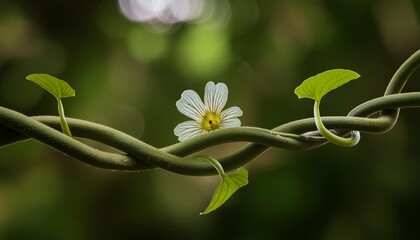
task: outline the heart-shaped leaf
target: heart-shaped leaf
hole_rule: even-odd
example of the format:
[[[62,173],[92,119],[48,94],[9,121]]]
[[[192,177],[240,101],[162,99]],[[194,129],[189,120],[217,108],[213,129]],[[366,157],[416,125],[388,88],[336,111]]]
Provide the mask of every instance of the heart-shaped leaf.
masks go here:
[[[235,173],[231,175],[223,174],[221,177],[221,182],[218,186],[209,204],[204,212],[200,213],[200,215],[207,214],[215,210],[225,203],[238,189],[248,184],[248,171],[244,168],[239,168]]]
[[[66,82],[48,74],[32,74],[28,76],[25,78],[37,84],[44,89],[52,94],[57,100],[62,98],[75,96],[75,90]]]
[[[354,80],[360,77],[360,75],[354,71],[343,69],[336,69],[332,70],[329,70],[318,74],[307,79],[299,86],[295,90],[295,94],[300,98],[309,98],[319,102],[324,95],[331,91],[352,80]]]

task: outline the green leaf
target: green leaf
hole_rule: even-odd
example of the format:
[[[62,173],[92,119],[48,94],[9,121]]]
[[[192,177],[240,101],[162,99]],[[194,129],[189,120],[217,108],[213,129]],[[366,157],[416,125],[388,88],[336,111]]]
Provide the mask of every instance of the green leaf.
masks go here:
[[[294,91],[296,95],[300,98],[309,98],[319,102],[324,95],[331,91],[352,80],[354,80],[360,77],[360,75],[354,71],[343,69],[336,69],[332,70],[329,70],[318,74],[307,79],[299,86]]]
[[[58,103],[58,111],[61,125],[63,132],[69,136],[72,136],[71,132],[68,125],[64,112],[64,108],[61,101],[62,98],[75,96],[75,90],[66,82],[48,74],[32,74],[28,76],[27,75],[26,79],[35,83],[53,95],[56,99]]]
[[[33,82],[37,84],[44,89],[52,94],[57,100],[62,98],[75,96],[75,90],[66,82],[48,74],[32,74],[28,76],[27,75],[26,79]]]
[[[238,189],[248,184],[248,171],[244,168],[239,168],[234,174],[230,175],[225,174],[221,175],[221,182],[217,188],[209,204],[204,212],[200,213],[200,215],[207,214],[215,210],[225,203]]]

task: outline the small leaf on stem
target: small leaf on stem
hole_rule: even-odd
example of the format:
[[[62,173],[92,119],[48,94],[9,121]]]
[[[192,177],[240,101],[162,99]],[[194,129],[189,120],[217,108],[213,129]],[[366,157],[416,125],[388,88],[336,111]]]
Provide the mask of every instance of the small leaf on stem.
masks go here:
[[[322,122],[319,108],[322,97],[326,95],[329,92],[347,83],[360,77],[360,75],[354,71],[342,69],[336,69],[332,70],[329,70],[318,74],[303,81],[302,84],[295,89],[295,94],[300,98],[309,98],[315,100],[314,107],[314,116],[315,124],[318,130],[323,136],[327,140],[335,144],[346,147],[350,147],[355,146],[359,142],[360,138],[360,133],[356,131],[351,131],[352,137],[350,138],[344,138],[336,135],[327,129]]]
[[[27,75],[26,79],[35,83],[53,95],[56,99],[58,103],[58,109],[62,131],[69,136],[73,136],[72,135],[65,117],[64,110],[61,100],[62,98],[71,97],[75,96],[75,90],[66,82],[48,74],[32,74],[28,76]]]
[[[239,168],[235,173],[231,175],[223,174],[221,177],[221,182],[218,186],[209,204],[204,212],[200,213],[200,215],[207,214],[215,210],[225,203],[238,189],[248,184],[248,171],[244,168]]]

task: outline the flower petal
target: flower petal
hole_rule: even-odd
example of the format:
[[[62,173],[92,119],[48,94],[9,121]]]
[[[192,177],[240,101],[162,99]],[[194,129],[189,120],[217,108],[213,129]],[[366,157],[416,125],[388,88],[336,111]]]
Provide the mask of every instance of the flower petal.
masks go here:
[[[189,120],[191,121],[186,121],[181,123],[176,126],[174,130],[174,134],[179,137],[178,139],[179,141],[183,141],[185,140],[193,137],[199,135],[205,131],[201,128],[201,124],[195,121]]]
[[[234,118],[242,116],[243,114],[242,110],[239,107],[235,106],[233,107],[231,107],[225,110],[221,113],[221,117],[222,121],[226,119]]]
[[[241,121],[237,118],[231,118],[223,121],[222,122],[219,128],[221,129],[226,128],[238,127],[241,126]]]
[[[242,111],[239,107],[233,106],[235,107],[231,107],[225,110],[221,113],[221,123],[220,128],[227,128],[234,127],[238,127],[241,125],[241,121],[236,117],[238,117],[242,116],[243,112]]]
[[[227,86],[223,83],[219,83],[215,85],[212,81],[211,81],[206,84],[205,89],[204,102],[206,109],[212,112],[220,113],[224,107],[227,101],[228,97],[228,90]]]
[[[202,118],[205,114],[206,113],[204,105],[198,94],[195,91],[191,90],[185,90],[181,95],[181,99],[179,99],[176,103],[176,105],[179,111],[183,114],[197,121],[201,121]]]

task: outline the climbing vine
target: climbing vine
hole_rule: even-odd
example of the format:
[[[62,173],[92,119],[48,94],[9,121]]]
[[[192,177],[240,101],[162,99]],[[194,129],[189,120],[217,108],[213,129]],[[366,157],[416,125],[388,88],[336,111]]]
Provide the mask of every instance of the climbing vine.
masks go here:
[[[177,104],[178,110],[193,119],[178,125],[174,132],[179,138],[180,142],[163,148],[157,148],[113,128],[96,123],[64,116],[64,109],[61,98],[75,96],[75,91],[64,81],[46,74],[31,74],[27,78],[51,93],[57,99],[59,116],[28,116],[3,106],[0,107],[0,148],[10,144],[16,144],[20,141],[31,138],[51,147],[64,154],[95,167],[116,170],[129,170],[138,171],[157,168],[180,174],[200,176],[220,174],[221,182],[203,215],[215,210],[220,206],[238,189],[248,184],[248,173],[242,166],[254,159],[263,152],[272,147],[293,150],[309,150],[331,142],[340,146],[351,147],[358,143],[362,133],[385,133],[397,123],[400,108],[420,107],[420,92],[402,93],[402,89],[412,74],[420,65],[420,49],[404,62],[391,79],[383,95],[360,104],[351,110],[347,116],[336,116],[320,117],[320,101],[327,93],[344,84],[359,78],[369,82],[354,71],[342,69],[329,70],[306,79],[295,91],[299,98],[309,98],[314,100],[314,117],[292,121],[278,126],[273,129],[266,129],[257,127],[241,126],[238,118],[243,114],[239,107],[232,107],[222,111],[227,99],[227,87],[223,84],[208,83],[203,103],[192,89],[184,92]],[[249,143],[240,149],[222,158],[216,160],[210,156],[196,155],[200,151],[216,145],[239,141]],[[122,153],[108,152],[96,149],[78,140],[78,138],[90,139],[120,150]],[[230,175],[225,172],[239,169]],[[195,109],[200,109],[195,113],[190,113]]]

